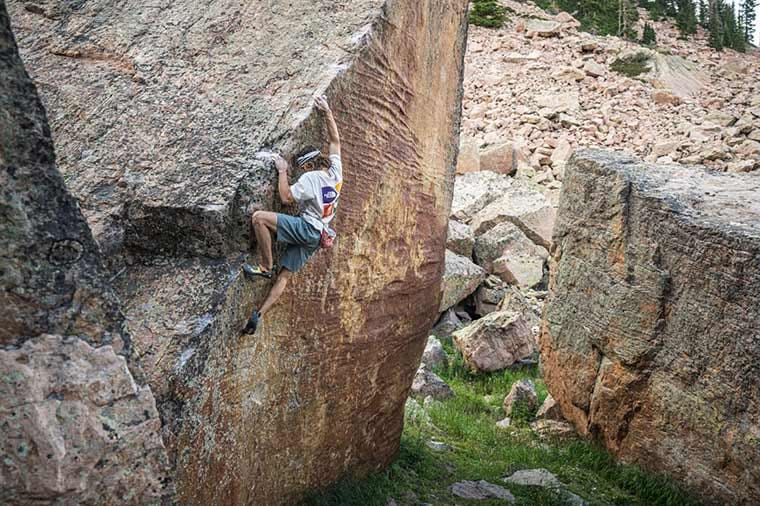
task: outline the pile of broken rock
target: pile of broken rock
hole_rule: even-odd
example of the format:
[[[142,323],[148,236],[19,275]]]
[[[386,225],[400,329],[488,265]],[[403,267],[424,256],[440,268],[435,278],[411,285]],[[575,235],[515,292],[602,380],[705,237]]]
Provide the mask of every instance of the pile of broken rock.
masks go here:
[[[450,218],[440,308],[442,315],[434,331],[437,336],[450,337],[472,371],[496,371],[533,358],[537,350],[536,341],[546,283],[546,267],[556,213],[557,194],[526,181],[493,171],[477,171],[457,176]]]
[[[447,364],[448,358],[438,338],[450,340],[461,354],[466,365],[474,372],[492,372],[510,367],[537,363],[537,340],[547,280],[547,263],[556,213],[557,193],[520,178],[493,171],[476,171],[457,176],[450,216],[440,308],[441,316],[429,339],[412,386],[412,396],[427,404],[452,397],[455,392],[431,369]],[[524,391],[533,392],[533,403],[528,406],[531,416],[538,407],[534,386],[517,382],[505,400],[504,409],[506,417],[499,426],[507,428],[514,409],[512,398]]]

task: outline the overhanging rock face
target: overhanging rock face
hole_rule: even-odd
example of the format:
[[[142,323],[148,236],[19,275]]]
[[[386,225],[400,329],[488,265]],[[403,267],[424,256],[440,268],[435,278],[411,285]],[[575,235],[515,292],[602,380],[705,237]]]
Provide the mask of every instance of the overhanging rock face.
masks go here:
[[[575,154],[566,172],[554,235],[550,290],[541,337],[541,352],[548,388],[568,419],[583,433],[596,437],[621,458],[673,476],[717,504],[756,504],[760,499],[760,311],[756,300],[760,289],[760,178],[716,173],[692,167],[647,165],[626,157],[600,151],[585,151]]]
[[[361,474],[388,464],[398,450],[404,401],[437,309],[460,114],[461,79],[466,31],[466,0],[380,1],[206,2],[201,9],[196,2],[90,0],[86,2],[9,3],[22,54],[50,112],[53,135],[59,147],[59,165],[105,255],[126,315],[135,353],[156,398],[180,504],[290,504],[309,488],[326,485],[346,473]],[[321,119],[310,107],[314,93],[327,93],[342,133],[345,182],[336,224],[339,236],[335,249],[318,253],[293,281],[256,336],[238,335],[252,308],[261,302],[268,286],[243,280],[239,268],[249,245],[248,214],[256,208],[274,208],[275,171],[255,159],[256,150],[271,148],[292,152],[305,143],[321,144],[324,134]]]

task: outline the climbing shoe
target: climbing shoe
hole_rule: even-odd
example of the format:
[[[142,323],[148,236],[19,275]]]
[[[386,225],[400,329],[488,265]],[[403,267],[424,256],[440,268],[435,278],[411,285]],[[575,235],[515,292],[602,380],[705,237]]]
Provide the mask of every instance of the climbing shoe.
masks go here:
[[[260,320],[260,313],[256,310],[254,310],[243,331],[244,334],[252,334],[256,331],[258,324]]]
[[[242,268],[245,275],[249,278],[262,277],[270,280],[273,276],[273,271],[271,270],[268,271],[263,269],[260,265],[255,266],[245,263]]]

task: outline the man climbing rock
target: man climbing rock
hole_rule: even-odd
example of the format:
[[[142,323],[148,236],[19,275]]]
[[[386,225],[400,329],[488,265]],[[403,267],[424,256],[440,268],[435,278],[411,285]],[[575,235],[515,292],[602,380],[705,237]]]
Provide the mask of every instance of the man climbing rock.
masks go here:
[[[281,269],[273,286],[260,309],[254,310],[243,333],[253,333],[264,316],[282,294],[292,274],[298,271],[319,247],[329,245],[335,234],[328,225],[334,216],[342,185],[342,170],[339,135],[336,123],[325,96],[315,99],[315,107],[324,113],[327,122],[329,139],[329,155],[327,159],[317,148],[309,147],[301,151],[295,158],[296,167],[306,172],[290,187],[288,179],[289,163],[279,155],[274,156],[274,164],[278,171],[278,191],[283,204],[299,203],[300,215],[295,217],[286,214],[264,211],[255,211],[251,217],[261,259],[259,265],[244,264],[243,271],[247,277],[253,279],[259,277],[271,279],[274,273],[271,232],[275,232],[277,241],[285,243],[287,247],[280,261]]]

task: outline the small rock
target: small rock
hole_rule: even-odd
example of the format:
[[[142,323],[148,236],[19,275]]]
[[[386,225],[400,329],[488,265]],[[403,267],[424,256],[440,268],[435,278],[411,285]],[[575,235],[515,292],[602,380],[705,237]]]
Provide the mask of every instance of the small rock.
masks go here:
[[[760,157],[760,142],[748,139],[743,142],[736,148],[736,152],[740,155],[750,157]]]
[[[517,160],[519,154],[512,142],[505,142],[492,146],[480,155],[480,169],[508,175],[514,174],[517,168]]]
[[[467,223],[473,215],[498,198],[511,187],[513,180],[509,177],[489,171],[479,171],[457,176],[455,180],[453,200],[451,210],[451,217],[462,223]]]
[[[426,364],[430,367],[435,367],[445,365],[448,361],[448,357],[439,340],[434,336],[429,336],[425,349],[422,356],[422,362]]]
[[[476,314],[482,317],[497,310],[508,288],[506,284],[499,278],[495,276],[489,276],[477,290],[475,294],[475,310]]]
[[[511,425],[511,420],[509,417],[505,417],[505,418],[496,422],[496,425],[498,428],[505,429],[509,428]]]
[[[680,141],[674,141],[666,141],[660,142],[655,144],[652,148],[651,154],[656,158],[663,156],[669,155],[678,149],[680,145]]]
[[[477,481],[466,481],[458,482],[450,486],[449,489],[452,494],[463,499],[475,500],[498,499],[505,500],[510,504],[514,504],[515,500],[514,496],[506,489],[498,485],[492,484],[484,480]]]
[[[446,250],[445,257],[445,270],[441,285],[442,294],[441,296],[440,311],[444,311],[449,308],[455,305],[474,292],[480,284],[486,277],[486,271],[480,267],[476,265],[468,258]]]
[[[728,127],[734,124],[737,120],[737,118],[731,114],[723,111],[711,111],[705,118],[706,122],[715,124],[721,127]]]
[[[681,99],[677,96],[672,94],[667,91],[663,90],[655,90],[652,94],[652,99],[655,104],[662,104],[677,105],[681,103]]]
[[[530,424],[531,429],[541,438],[556,439],[564,439],[577,436],[575,429],[570,423],[553,420],[538,420]]]
[[[530,19],[526,24],[526,36],[531,37],[537,36],[544,37],[555,37],[560,35],[561,31],[561,23],[556,21],[550,21],[535,19]]]
[[[552,73],[552,77],[558,80],[574,81],[578,82],[583,80],[587,75],[581,70],[571,66],[565,66],[561,67]]]
[[[535,98],[538,106],[547,110],[549,114],[547,115],[552,116],[564,112],[580,111],[580,99],[577,91],[571,91],[573,92],[557,93],[552,93],[541,95]]]
[[[583,72],[588,75],[592,77],[599,77],[605,74],[605,67],[592,60],[589,60],[584,63],[583,68]]]
[[[462,174],[470,172],[476,172],[480,170],[480,159],[478,143],[471,139],[463,139],[460,145],[456,168],[456,174]]]
[[[426,364],[422,363],[414,378],[411,390],[411,394],[415,397],[422,398],[429,396],[436,400],[443,400],[455,396],[454,392],[449,385],[438,376],[431,371],[427,369]]]
[[[455,253],[470,258],[472,255],[474,243],[474,236],[469,226],[451,219],[448,224],[448,228],[446,248]]]
[[[538,400],[537,395],[533,381],[529,379],[522,379],[513,384],[509,393],[505,398],[503,405],[504,412],[509,416],[514,417],[516,416],[521,417],[532,416],[538,406]]]
[[[559,406],[556,402],[551,395],[548,395],[537,412],[536,417],[538,419],[548,419],[560,421],[565,421]]]
[[[514,223],[504,220],[477,238],[475,243],[474,252],[477,262],[488,271],[494,274],[507,283],[528,288],[535,286],[542,281],[544,263],[548,257],[548,251],[544,248],[535,244]]]
[[[461,328],[465,325],[457,315],[453,309],[448,309],[443,313],[434,327],[433,326],[432,333],[436,336],[442,338],[446,338],[450,337],[452,333]]]
[[[537,469],[528,469],[516,471],[508,477],[504,478],[504,482],[517,485],[526,486],[533,486],[556,489],[561,487],[562,483],[554,474],[547,470],[542,468]]]
[[[426,443],[427,446],[434,451],[439,452],[446,452],[452,450],[451,446],[450,446],[445,443],[431,440]]]

